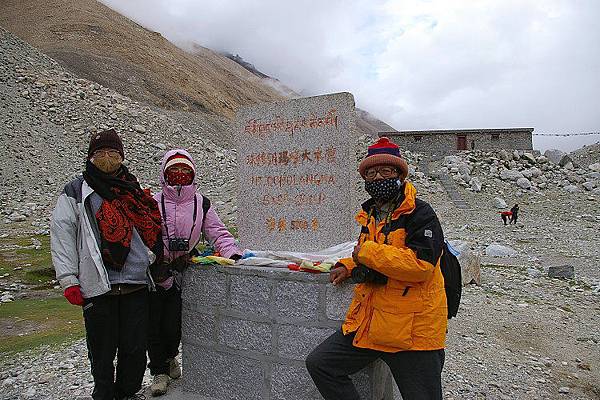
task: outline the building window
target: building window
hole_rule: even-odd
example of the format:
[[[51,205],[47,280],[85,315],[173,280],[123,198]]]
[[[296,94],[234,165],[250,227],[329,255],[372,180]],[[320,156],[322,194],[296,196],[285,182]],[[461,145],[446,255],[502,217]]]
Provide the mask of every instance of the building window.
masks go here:
[[[494,141],[499,141],[500,137],[500,134],[491,134],[491,140]]]
[[[422,135],[417,135],[413,136],[415,141],[421,141],[422,137]]]

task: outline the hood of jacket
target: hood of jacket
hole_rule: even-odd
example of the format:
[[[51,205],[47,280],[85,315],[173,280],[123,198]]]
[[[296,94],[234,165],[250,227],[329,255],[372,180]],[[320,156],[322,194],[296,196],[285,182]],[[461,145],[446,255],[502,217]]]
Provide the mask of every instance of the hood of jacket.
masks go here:
[[[183,155],[191,161],[196,171],[196,166],[192,157],[186,150],[180,149],[174,149],[166,152],[162,159],[159,177],[162,188],[162,191],[153,196],[158,203],[160,212],[163,219],[163,225],[162,229],[166,260],[171,260],[188,252],[168,252],[169,239],[180,238],[189,239],[190,250],[199,240],[203,223],[202,218],[202,196],[196,194],[196,172],[195,170],[193,184],[182,186],[170,186],[166,181],[164,172],[167,160],[174,155],[179,154]],[[196,218],[194,222],[194,208],[196,208]]]
[[[174,149],[166,152],[162,159],[159,176],[160,181],[165,198],[174,201],[185,201],[192,200],[197,188],[196,183],[197,167],[190,153],[183,149]],[[170,186],[165,179],[165,166],[169,158],[177,154],[182,155],[189,159],[194,166],[194,176],[192,184],[184,186]]]

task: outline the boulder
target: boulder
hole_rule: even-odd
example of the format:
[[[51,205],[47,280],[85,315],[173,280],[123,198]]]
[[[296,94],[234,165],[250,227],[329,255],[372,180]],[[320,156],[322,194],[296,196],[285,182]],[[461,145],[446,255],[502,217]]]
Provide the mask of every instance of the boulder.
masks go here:
[[[512,158],[506,150],[500,150],[497,155],[498,158],[502,160],[508,161]]]
[[[137,124],[132,126],[133,130],[139,133],[144,133],[146,132],[146,128],[144,126]]]
[[[530,189],[531,187],[531,183],[528,178],[522,177],[524,178],[520,178],[517,180],[517,184],[520,188],[525,189]]]
[[[445,156],[443,161],[443,165],[447,166],[448,165],[456,164],[460,162],[462,162],[461,161],[460,157],[452,155],[448,156]]]
[[[469,242],[458,240],[451,240],[449,242],[452,247],[459,252],[458,258],[461,268],[462,286],[472,283],[479,285],[481,284],[481,280],[480,265],[481,265],[479,256],[472,250]]]
[[[538,269],[529,267],[531,268],[527,268],[527,272],[528,276],[532,278],[536,278],[541,277],[542,274]]]
[[[508,206],[504,199],[503,199],[499,197],[495,197],[493,201],[494,201],[494,207],[498,209],[504,209],[508,208]]]
[[[496,243],[492,243],[486,247],[485,252],[486,256],[495,257],[507,257],[514,256],[518,254],[518,252],[510,247],[502,245]]]
[[[562,168],[563,167],[569,163],[573,164],[573,161],[569,155],[566,154],[560,159],[559,164]]]
[[[545,151],[544,156],[551,162],[555,164],[559,164],[561,160],[566,154],[566,153],[560,150],[556,149],[550,149]]]
[[[480,192],[482,188],[482,187],[481,183],[477,177],[472,177],[469,183],[469,184],[472,189],[476,192]]]
[[[580,191],[580,189],[575,185],[568,185],[563,187],[564,190],[570,193],[575,193]]]
[[[591,182],[589,181],[582,184],[582,185],[587,191],[591,191],[593,190],[595,186],[594,182]]]
[[[551,278],[570,279],[574,278],[574,267],[571,265],[563,265],[561,266],[550,266],[548,269],[548,276]]]
[[[588,168],[592,171],[595,172],[600,172],[600,163],[592,163],[594,164],[590,164]]]
[[[464,163],[460,163],[458,166],[458,173],[462,176],[469,176],[471,172],[471,168],[466,164]]]
[[[534,162],[535,164],[537,160],[536,159],[533,155],[534,154],[528,153],[527,152],[523,154],[522,158],[527,161],[533,164]]]
[[[541,176],[542,175],[542,171],[538,168],[536,167],[534,167],[528,170],[531,172],[531,175],[533,178],[537,178]]]
[[[500,178],[503,180],[508,180],[515,181],[519,179],[519,178],[523,178],[523,174],[520,171],[511,169],[505,169],[500,172]]]

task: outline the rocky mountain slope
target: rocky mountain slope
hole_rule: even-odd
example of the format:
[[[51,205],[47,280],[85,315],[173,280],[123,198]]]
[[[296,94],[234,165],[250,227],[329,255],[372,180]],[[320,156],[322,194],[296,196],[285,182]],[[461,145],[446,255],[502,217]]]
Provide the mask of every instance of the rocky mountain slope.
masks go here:
[[[270,87],[262,84],[258,78],[234,62],[208,49],[197,46],[193,54],[182,50],[157,33],[150,31],[94,0],[52,0],[41,2],[33,0],[3,0],[0,16],[0,25],[37,47],[79,76],[101,84],[135,100],[168,109],[189,111],[202,111],[231,118],[240,105],[258,102],[279,100],[283,97]]]
[[[222,120],[224,124],[232,119],[240,106],[256,103],[276,101],[297,95],[277,80],[249,67],[249,63],[240,59],[232,59],[194,43],[186,45],[185,49],[176,46],[157,33],[141,26],[94,0],[51,0],[40,2],[33,0],[2,0],[2,12],[0,16],[0,25],[41,50],[56,60],[70,72],[106,87],[141,103],[169,110],[200,112]],[[357,124],[362,133],[373,136],[380,130],[394,130],[386,124],[366,112],[360,112]],[[230,130],[223,129],[220,140],[229,148],[233,142]]]
[[[99,84],[77,77],[53,60],[0,27],[0,132],[0,144],[4,151],[0,173],[2,188],[0,192],[0,212],[4,214],[3,222],[16,223],[29,222],[35,226],[45,227],[53,204],[64,183],[82,170],[89,133],[110,126],[121,132],[125,147],[126,161],[144,185],[156,188],[159,161],[165,149],[179,146],[188,148],[197,161],[199,185],[208,193],[213,195],[225,218],[232,215],[235,207],[233,203],[235,152],[224,148],[219,140],[223,131],[230,130],[229,122],[216,117],[191,113],[167,112],[141,104]]]

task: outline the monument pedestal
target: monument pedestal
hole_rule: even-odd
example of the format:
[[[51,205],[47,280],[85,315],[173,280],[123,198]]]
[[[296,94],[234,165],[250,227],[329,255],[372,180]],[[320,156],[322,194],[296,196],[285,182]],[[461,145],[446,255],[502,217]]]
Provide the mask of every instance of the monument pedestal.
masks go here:
[[[299,400],[322,399],[306,370],[304,360],[314,347],[340,327],[352,296],[353,284],[334,286],[329,283],[327,274],[314,274],[290,271],[276,268],[201,266],[195,266],[186,270],[184,278],[182,335],[183,349],[183,389],[186,399],[243,400],[261,399],[266,400]],[[392,400],[394,383],[387,365],[380,361],[351,376],[363,400]]]

